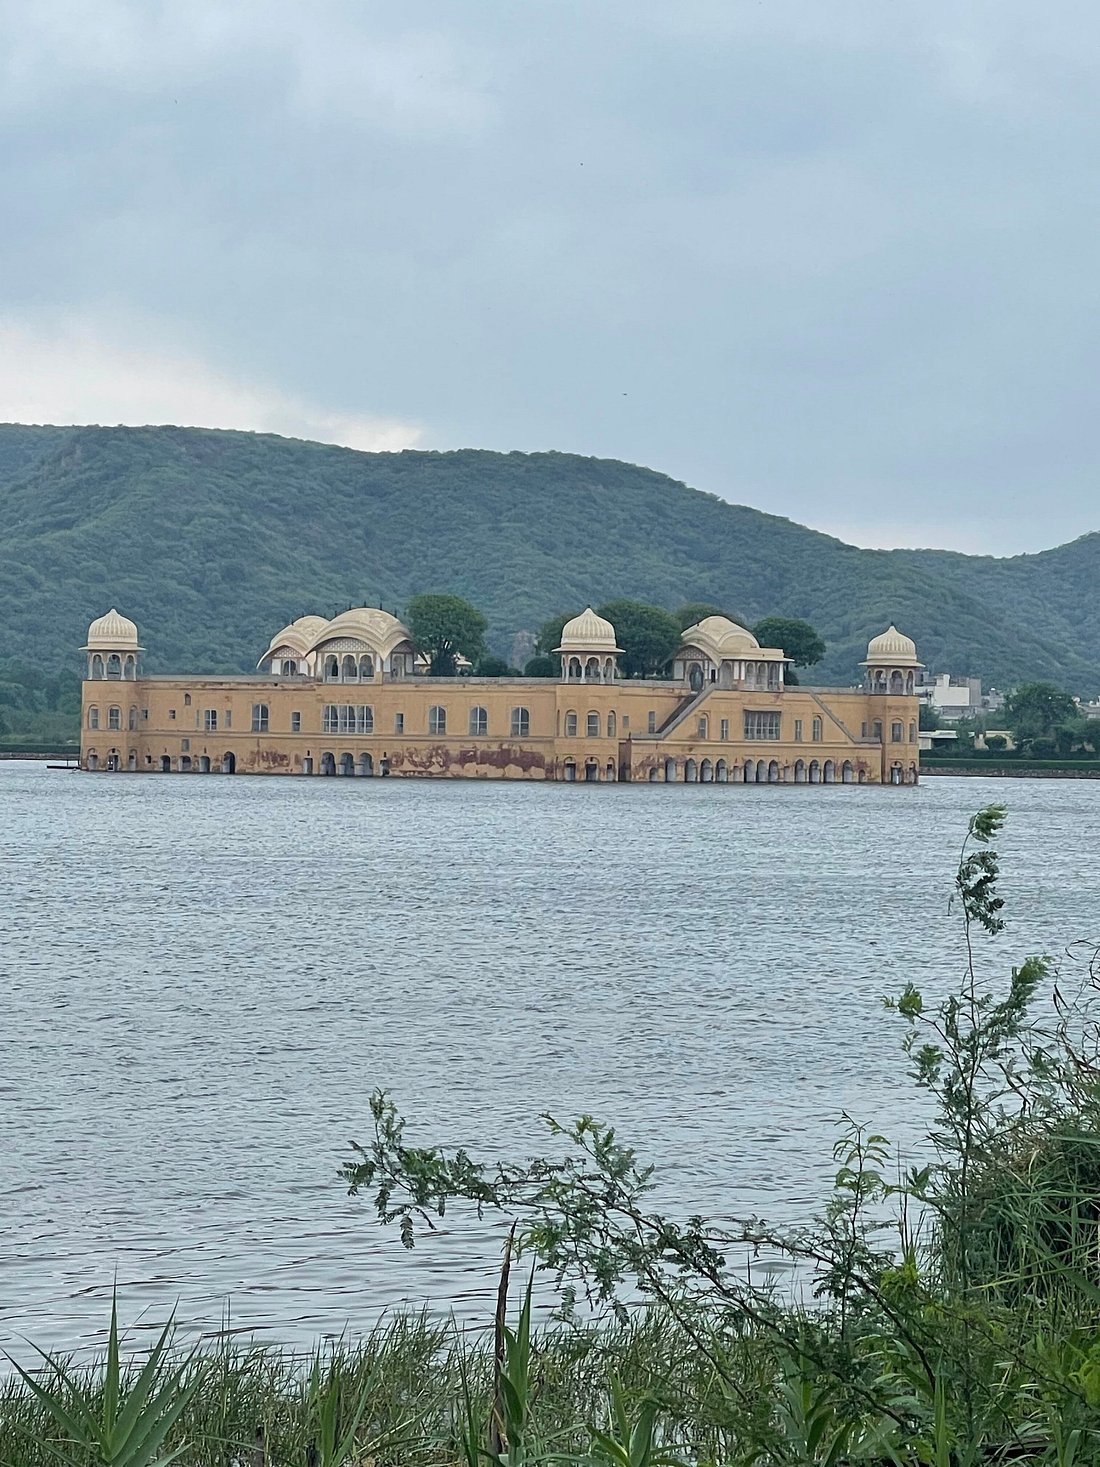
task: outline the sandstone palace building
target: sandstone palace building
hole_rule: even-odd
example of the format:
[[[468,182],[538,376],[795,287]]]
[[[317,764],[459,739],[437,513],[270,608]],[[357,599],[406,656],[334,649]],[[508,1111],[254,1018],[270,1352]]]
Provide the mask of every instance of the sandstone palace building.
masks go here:
[[[918,779],[918,706],[913,687],[919,664],[914,643],[892,626],[868,645],[862,688],[842,689],[787,685],[783,649],[761,647],[751,632],[724,617],[712,616],[687,629],[665,679],[628,680],[620,677],[615,627],[588,608],[565,625],[560,646],[561,678],[428,677],[404,624],[381,610],[357,607],[334,618],[303,617],[275,634],[252,675],[146,675],[136,624],[113,609],[88,627],[82,710],[81,766],[88,771],[533,779],[578,781],[912,784]]]

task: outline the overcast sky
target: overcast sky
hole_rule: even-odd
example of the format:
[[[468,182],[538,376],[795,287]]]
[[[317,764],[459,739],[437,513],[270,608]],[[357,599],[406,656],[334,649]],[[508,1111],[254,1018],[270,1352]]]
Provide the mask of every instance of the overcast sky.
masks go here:
[[[167,422],[263,429],[369,448],[559,449],[644,463],[696,486],[870,545],[935,545],[1003,554],[1038,549],[1100,527],[1100,329],[1100,7],[1092,0],[533,0],[294,0],[0,0],[0,419],[39,422]]]

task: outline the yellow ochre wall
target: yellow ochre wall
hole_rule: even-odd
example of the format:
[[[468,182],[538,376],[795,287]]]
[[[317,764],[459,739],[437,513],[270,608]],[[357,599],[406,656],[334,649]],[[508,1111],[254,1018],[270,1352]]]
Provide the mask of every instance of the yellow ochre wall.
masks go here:
[[[81,766],[159,773],[165,759],[173,772],[188,758],[194,771],[205,758],[216,773],[229,755],[237,773],[286,773],[321,772],[323,755],[333,755],[339,773],[341,755],[370,753],[374,773],[408,776],[538,779],[586,778],[586,766],[594,763],[599,779],[665,780],[666,761],[675,760],[675,781],[684,781],[686,760],[696,760],[696,779],[703,760],[725,760],[729,780],[741,780],[745,760],[777,762],[780,781],[794,781],[796,761],[833,761],[837,783],[845,760],[851,764],[853,782],[912,783],[918,775],[918,700],[913,696],[873,694],[857,690],[786,688],[781,693],[712,687],[695,700],[682,683],[624,680],[606,684],[533,679],[413,678],[357,683],[325,683],[310,677],[140,677],[135,681],[87,680],[83,686]],[[323,708],[329,704],[373,707],[374,733],[323,733]],[[780,740],[745,740],[744,713],[774,711],[781,713]],[[468,735],[469,709],[477,704],[488,711],[488,736]],[[530,733],[524,738],[511,738],[511,713],[518,706],[530,710]],[[447,735],[429,735],[429,708],[434,705],[447,709]],[[688,715],[666,734],[648,735],[650,712],[658,728],[691,703]],[[268,732],[252,732],[253,704],[268,705]],[[586,736],[588,713],[599,713],[600,737]],[[577,713],[578,736],[566,736],[568,712]],[[204,728],[207,709],[217,714],[217,731]],[[291,732],[291,713],[301,714],[301,733]],[[119,729],[110,728],[109,709],[118,708]],[[813,718],[821,718],[821,739],[812,739]],[[875,720],[882,723],[883,742],[871,736]],[[91,708],[99,709],[99,729],[90,728]],[[720,739],[721,720],[729,719],[729,739]],[[607,735],[609,712],[617,719],[614,736]],[[708,719],[706,738],[699,735],[698,718]],[[892,741],[893,724],[901,723],[902,740]],[[802,741],[795,740],[795,719],[802,720]],[[397,714],[404,715],[404,733],[395,732]]]

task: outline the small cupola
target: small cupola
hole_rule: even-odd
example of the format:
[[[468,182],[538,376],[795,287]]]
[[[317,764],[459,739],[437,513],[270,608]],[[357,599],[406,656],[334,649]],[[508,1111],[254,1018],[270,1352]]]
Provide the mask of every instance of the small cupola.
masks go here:
[[[137,625],[113,608],[104,615],[91,622],[88,629],[86,643],[81,649],[88,657],[87,678],[94,680],[134,680],[138,674],[138,661],[143,649],[139,644]]]
[[[618,674],[616,657],[623,650],[617,646],[615,628],[609,621],[601,617],[589,606],[579,615],[566,622],[562,630],[560,645],[553,650],[562,656],[562,680],[585,682],[613,682]]]

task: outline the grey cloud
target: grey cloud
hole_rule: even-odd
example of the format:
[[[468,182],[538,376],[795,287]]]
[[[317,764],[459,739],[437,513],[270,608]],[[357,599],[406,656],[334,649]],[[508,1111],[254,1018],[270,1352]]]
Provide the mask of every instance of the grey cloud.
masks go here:
[[[811,0],[561,3],[358,4],[59,2],[48,7],[0,6],[0,183],[13,208],[0,242],[1,314],[53,325],[68,312],[209,362],[212,370],[329,410],[423,424],[426,446],[553,447],[643,461],[704,488],[876,544],[917,541],[999,551],[1033,548],[1098,527],[1093,386],[1100,363],[1094,320],[1100,13],[1073,2],[1041,15],[1020,0],[913,7]]]

